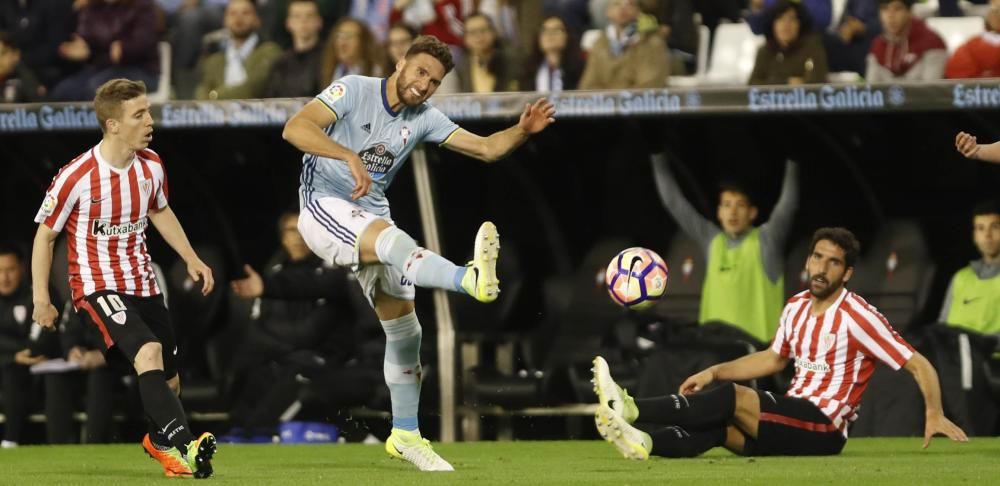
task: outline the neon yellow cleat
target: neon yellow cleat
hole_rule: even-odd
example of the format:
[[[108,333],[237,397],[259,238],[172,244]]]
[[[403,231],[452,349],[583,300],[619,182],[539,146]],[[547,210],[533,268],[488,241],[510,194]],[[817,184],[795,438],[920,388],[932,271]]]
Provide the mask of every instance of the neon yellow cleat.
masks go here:
[[[159,449],[152,443],[148,433],[143,438],[142,444],[145,451],[150,457],[158,461],[163,468],[165,477],[185,477],[189,478],[194,474],[186,459],[176,447],[171,447],[168,449]]]
[[[385,450],[392,457],[407,461],[413,464],[421,471],[454,471],[453,467],[433,450],[428,440],[423,438],[416,432],[393,428],[390,435],[385,444]]]
[[[476,237],[473,260],[467,265],[468,269],[462,279],[461,286],[467,293],[481,302],[488,303],[496,300],[499,294],[499,281],[496,274],[496,265],[500,246],[498,231],[492,222],[486,221],[479,227]]]
[[[639,411],[632,397],[612,379],[608,364],[600,355],[593,359],[593,377],[592,382],[600,404],[608,406],[616,413],[622,416],[626,423],[632,424],[638,419]]]
[[[206,432],[195,440],[190,442],[187,446],[187,453],[186,458],[188,463],[191,467],[194,477],[198,479],[207,478],[213,475],[214,471],[211,461],[217,450],[217,443],[213,434]]]

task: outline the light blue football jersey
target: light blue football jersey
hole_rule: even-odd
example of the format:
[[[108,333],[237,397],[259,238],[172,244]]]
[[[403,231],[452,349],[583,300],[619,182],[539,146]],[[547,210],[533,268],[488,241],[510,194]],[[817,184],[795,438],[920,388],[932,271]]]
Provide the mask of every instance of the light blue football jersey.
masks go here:
[[[317,96],[337,117],[336,123],[327,128],[327,135],[336,142],[359,154],[372,179],[369,193],[353,203],[376,215],[389,217],[389,206],[385,192],[413,149],[424,140],[442,144],[460,128],[444,114],[426,102],[416,107],[406,107],[399,113],[393,112],[388,102],[385,79],[352,75],[348,75],[334,82]],[[306,205],[319,197],[336,197],[350,201],[355,182],[346,162],[305,153],[300,183],[302,204]]]

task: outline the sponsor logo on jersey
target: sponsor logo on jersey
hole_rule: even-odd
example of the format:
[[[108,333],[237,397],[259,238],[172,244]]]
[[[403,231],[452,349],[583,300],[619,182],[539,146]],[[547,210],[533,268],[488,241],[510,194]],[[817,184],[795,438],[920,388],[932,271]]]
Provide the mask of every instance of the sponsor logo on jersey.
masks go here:
[[[371,132],[371,123],[366,123],[361,126],[361,129],[365,132],[370,134]]]
[[[801,368],[811,371],[818,372],[830,372],[831,370],[830,366],[826,363],[822,362],[816,362],[810,361],[800,358],[795,358],[795,366]]]
[[[346,95],[347,88],[345,84],[337,82],[339,83],[333,83],[328,90],[331,101],[335,101],[338,100]]]
[[[393,166],[396,157],[388,148],[385,144],[381,143],[365,149],[359,153],[359,155],[364,164],[366,169],[373,178],[380,178],[390,171]]]
[[[134,233],[138,233],[144,231],[148,224],[146,218],[135,223],[129,222],[116,225],[104,220],[99,219],[92,221],[91,228],[91,235],[96,236],[119,236]]]
[[[46,216],[50,216],[56,208],[58,200],[53,194],[47,193],[44,198],[41,207],[41,212]]]

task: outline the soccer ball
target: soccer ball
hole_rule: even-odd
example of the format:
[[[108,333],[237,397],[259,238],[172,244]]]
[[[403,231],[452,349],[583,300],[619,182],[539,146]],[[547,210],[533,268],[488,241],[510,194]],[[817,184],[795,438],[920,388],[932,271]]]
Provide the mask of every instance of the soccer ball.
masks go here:
[[[634,310],[639,310],[652,306],[663,294],[667,287],[668,271],[666,264],[660,256],[651,250],[639,247],[634,247],[622,251],[611,260],[606,272],[605,279],[609,293],[613,301],[626,308]]]

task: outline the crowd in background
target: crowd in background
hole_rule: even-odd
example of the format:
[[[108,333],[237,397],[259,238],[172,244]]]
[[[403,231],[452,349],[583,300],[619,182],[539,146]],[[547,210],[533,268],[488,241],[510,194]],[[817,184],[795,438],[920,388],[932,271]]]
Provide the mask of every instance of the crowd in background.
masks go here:
[[[694,74],[698,61],[701,25],[713,33],[721,23],[744,23],[764,40],[757,53],[749,84],[788,84],[826,82],[829,73],[853,73],[870,81],[989,77],[1000,69],[1000,0],[944,0],[915,14],[915,0],[440,0],[57,0],[48,1],[10,0],[0,4],[0,102],[83,101],[91,99],[97,86],[110,78],[125,77],[144,81],[151,92],[163,92],[163,99],[223,99],[312,96],[339,77],[350,74],[387,77],[416,35],[434,35],[450,46],[457,66],[439,88],[440,93],[643,88],[668,87],[671,77]],[[984,31],[950,53],[941,37],[920,16],[982,16]]]

